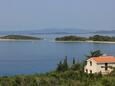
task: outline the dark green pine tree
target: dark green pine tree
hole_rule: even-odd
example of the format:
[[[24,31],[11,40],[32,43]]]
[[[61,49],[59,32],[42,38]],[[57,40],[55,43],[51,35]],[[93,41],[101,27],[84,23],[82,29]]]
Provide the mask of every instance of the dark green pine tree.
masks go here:
[[[73,66],[75,63],[75,58],[73,58]]]
[[[63,65],[61,61],[60,61],[58,65],[56,70],[59,71],[63,71]]]
[[[67,57],[66,55],[63,63],[63,67],[64,71],[68,70],[68,66]]]
[[[61,60],[57,66],[56,70],[60,72],[62,72],[68,70],[69,68],[67,60],[67,56],[66,56],[62,64]]]

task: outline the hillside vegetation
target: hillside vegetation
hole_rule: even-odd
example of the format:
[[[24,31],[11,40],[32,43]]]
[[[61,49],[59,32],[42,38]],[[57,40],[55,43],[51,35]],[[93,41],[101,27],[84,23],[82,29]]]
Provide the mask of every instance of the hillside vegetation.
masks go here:
[[[88,40],[88,39],[84,37],[74,36],[65,36],[63,37],[57,38],[54,40],[59,41],[84,41]]]
[[[94,35],[94,36],[87,37],[73,36],[67,36],[56,38],[54,39],[57,41],[106,41],[115,42],[115,37],[105,36],[98,35]]]
[[[1,39],[10,39],[23,40],[40,40],[41,38],[34,37],[30,36],[18,35],[9,35],[1,37],[0,38]]]
[[[89,37],[89,40],[96,41],[115,41],[115,37],[105,36],[97,35],[93,35],[95,36]]]

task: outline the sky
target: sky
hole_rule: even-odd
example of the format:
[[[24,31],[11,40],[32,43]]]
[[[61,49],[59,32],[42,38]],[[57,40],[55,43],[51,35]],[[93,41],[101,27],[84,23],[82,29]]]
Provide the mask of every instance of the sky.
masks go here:
[[[88,30],[115,30],[115,0],[0,0],[0,31],[20,30],[31,30],[35,29],[52,28],[72,28],[76,28]]]

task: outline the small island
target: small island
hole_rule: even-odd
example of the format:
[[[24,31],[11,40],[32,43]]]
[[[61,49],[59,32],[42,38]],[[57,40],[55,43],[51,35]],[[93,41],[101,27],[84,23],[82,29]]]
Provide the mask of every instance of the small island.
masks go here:
[[[61,41],[67,42],[68,40],[68,42],[70,41],[83,42],[115,42],[115,37],[105,36],[98,35],[94,35],[94,36],[87,37],[73,36],[67,36],[56,38],[55,37],[55,41],[58,41],[56,42]]]
[[[87,39],[94,41],[106,41],[111,42],[115,42],[115,37],[107,36],[95,35],[90,37]]]
[[[29,36],[19,35],[8,35],[6,36],[0,37],[1,40],[40,40],[41,38]]]
[[[58,38],[55,38],[56,41],[87,41],[88,39],[88,38],[76,36],[71,36],[73,35],[69,36],[66,36]]]

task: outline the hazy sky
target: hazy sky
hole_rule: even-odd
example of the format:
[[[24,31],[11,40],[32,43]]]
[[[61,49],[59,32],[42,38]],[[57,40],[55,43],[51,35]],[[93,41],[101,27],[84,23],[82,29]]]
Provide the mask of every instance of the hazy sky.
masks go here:
[[[115,30],[115,0],[0,0],[0,30],[27,30],[45,28],[76,28],[85,29],[100,30],[107,30],[112,29],[110,30]]]

